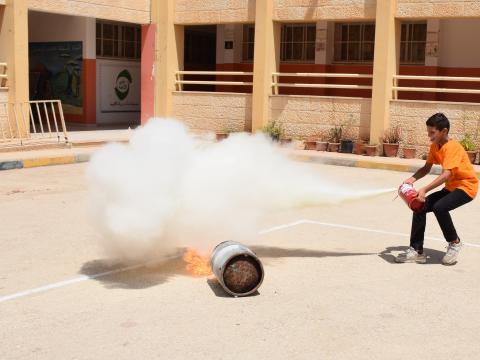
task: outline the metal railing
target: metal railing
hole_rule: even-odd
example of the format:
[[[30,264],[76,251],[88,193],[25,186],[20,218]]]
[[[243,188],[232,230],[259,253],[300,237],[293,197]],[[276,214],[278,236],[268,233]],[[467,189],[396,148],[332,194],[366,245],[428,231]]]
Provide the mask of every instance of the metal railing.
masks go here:
[[[341,73],[282,73],[276,72],[272,74],[272,82],[273,92],[275,95],[279,95],[279,88],[283,87],[300,88],[335,89],[372,90],[372,85],[343,84],[314,83],[295,83],[285,82],[281,83],[279,77],[297,77],[320,78],[337,78],[360,79],[372,79],[373,75],[369,74]]]
[[[46,140],[56,140],[57,144],[63,142],[67,144],[69,143],[61,100],[42,100],[40,101],[31,101],[20,103],[6,103],[0,104],[0,143],[18,143],[23,146],[29,143],[43,142]]]
[[[246,72],[224,71],[177,71],[175,74],[176,78],[175,82],[177,91],[183,91],[183,85],[211,85],[234,86],[252,86],[254,82],[236,81],[207,80],[184,80],[184,75],[193,76],[253,76],[253,72]]]
[[[406,86],[399,86],[399,80],[412,80],[435,81],[444,81],[467,82],[480,82],[480,78],[476,77],[462,77],[440,76],[425,76],[403,75],[394,75],[393,80],[393,99],[398,100],[398,91],[424,92],[443,93],[450,93],[473,94],[480,94],[480,89],[468,89],[448,88],[428,87]]]

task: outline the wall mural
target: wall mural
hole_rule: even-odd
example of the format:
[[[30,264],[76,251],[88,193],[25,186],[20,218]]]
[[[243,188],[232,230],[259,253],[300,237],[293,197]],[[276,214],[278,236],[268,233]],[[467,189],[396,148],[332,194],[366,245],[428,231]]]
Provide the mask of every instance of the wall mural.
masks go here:
[[[30,96],[31,100],[41,100],[58,99],[62,101],[63,109],[66,114],[82,115],[83,111],[83,92],[82,85],[83,59],[82,55],[83,51],[83,45],[81,41],[73,42],[51,42],[29,43],[29,50],[30,90]]]

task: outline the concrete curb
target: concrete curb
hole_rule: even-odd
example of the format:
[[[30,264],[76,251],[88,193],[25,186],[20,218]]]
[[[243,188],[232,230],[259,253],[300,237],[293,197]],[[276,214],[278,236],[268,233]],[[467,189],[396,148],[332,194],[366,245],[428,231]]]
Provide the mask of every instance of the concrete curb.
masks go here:
[[[356,160],[348,158],[330,158],[305,154],[295,154],[291,157],[298,161],[321,164],[328,165],[351,167],[370,169],[385,170],[403,172],[412,173],[412,174],[422,167],[421,165],[397,164],[393,163],[368,160],[363,158]],[[435,165],[432,169],[431,174],[440,175],[443,169],[439,166]],[[480,177],[480,170],[476,170],[477,177]]]
[[[38,167],[45,166],[62,165],[79,163],[88,162],[90,159],[90,154],[79,154],[75,155],[61,156],[56,156],[40,157],[22,160],[12,160],[0,162],[0,171],[5,170],[10,170],[17,169]]]
[[[402,172],[413,173],[419,169],[421,165],[398,164],[389,162],[383,162],[376,160],[369,160],[359,156],[360,159],[323,157],[318,155],[302,154],[296,152],[288,155],[293,159],[297,161],[329,165],[351,167],[370,169],[386,170]],[[11,160],[0,162],[0,171],[45,166],[72,164],[88,162],[92,154],[85,153],[75,154],[76,155],[38,157],[29,159],[19,160]],[[434,166],[431,173],[437,175],[441,173],[441,167]],[[480,170],[476,170],[477,175],[480,179]]]

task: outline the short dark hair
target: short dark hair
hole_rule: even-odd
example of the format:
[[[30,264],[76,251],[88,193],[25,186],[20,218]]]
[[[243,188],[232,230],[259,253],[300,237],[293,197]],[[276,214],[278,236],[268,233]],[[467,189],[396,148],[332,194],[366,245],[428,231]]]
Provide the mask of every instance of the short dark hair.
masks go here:
[[[426,125],[430,127],[433,127],[440,131],[446,128],[449,132],[450,128],[450,123],[447,117],[442,113],[437,113],[433,115],[426,121]]]

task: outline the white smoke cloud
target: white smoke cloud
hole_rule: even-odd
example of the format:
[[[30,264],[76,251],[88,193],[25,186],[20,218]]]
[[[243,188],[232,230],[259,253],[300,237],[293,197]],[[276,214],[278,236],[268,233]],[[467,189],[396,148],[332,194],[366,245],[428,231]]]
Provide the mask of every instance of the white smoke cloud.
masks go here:
[[[91,210],[96,225],[103,236],[105,247],[111,256],[131,261],[160,259],[164,255],[179,247],[191,247],[206,251],[225,239],[244,242],[252,240],[257,232],[257,220],[264,214],[273,210],[311,205],[332,204],[347,200],[383,193],[390,190],[353,193],[319,179],[318,175],[288,158],[263,135],[233,134],[227,139],[219,143],[206,143],[192,137],[182,123],[169,119],[155,119],[134,132],[128,145],[110,144],[98,151],[92,158],[87,171],[90,186]]]

